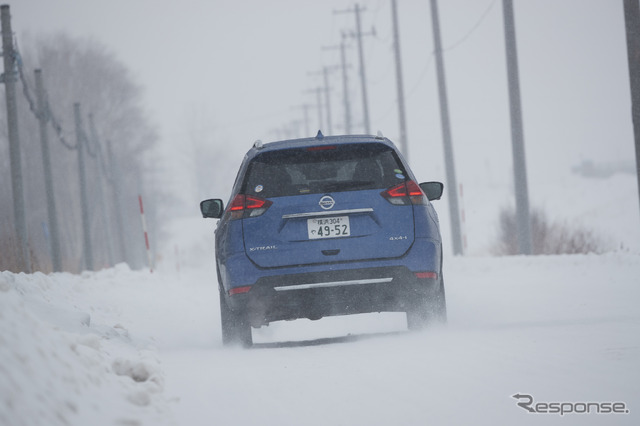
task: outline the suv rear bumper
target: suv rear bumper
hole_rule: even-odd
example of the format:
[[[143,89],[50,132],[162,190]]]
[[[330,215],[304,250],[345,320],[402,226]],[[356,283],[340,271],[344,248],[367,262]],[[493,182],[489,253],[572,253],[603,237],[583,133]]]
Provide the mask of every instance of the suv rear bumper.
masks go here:
[[[243,312],[252,326],[258,327],[273,321],[302,318],[317,319],[328,316],[375,312],[409,311],[420,300],[437,290],[438,278],[419,278],[405,266],[395,266],[305,273],[264,277],[259,279],[247,293],[226,296],[227,302],[234,311]]]
[[[218,262],[217,266],[225,293],[237,287],[251,286],[257,283],[261,278],[273,278],[278,279],[292,274],[317,273],[321,276],[333,271],[362,270],[379,267],[383,268],[404,267],[410,271],[415,272],[433,271],[439,273],[441,265],[441,242],[437,239],[416,237],[410,249],[403,256],[396,258],[357,260],[346,262],[321,263],[306,265],[294,265],[286,267],[266,268],[259,267],[248,258],[243,247],[241,251],[233,253],[225,253],[224,262]]]

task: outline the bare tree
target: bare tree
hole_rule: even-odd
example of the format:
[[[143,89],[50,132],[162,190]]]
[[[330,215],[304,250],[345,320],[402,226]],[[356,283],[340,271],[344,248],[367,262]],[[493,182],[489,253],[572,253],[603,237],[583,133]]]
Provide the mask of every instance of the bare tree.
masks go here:
[[[126,260],[135,267],[141,265],[144,257],[144,250],[141,243],[139,214],[137,208],[137,194],[143,189],[147,195],[145,203],[151,211],[158,198],[155,194],[156,186],[148,177],[153,175],[151,158],[157,136],[144,111],[141,88],[133,80],[127,68],[103,45],[95,40],[74,38],[64,34],[28,39],[20,45],[23,70],[23,86],[34,87],[31,77],[35,68],[42,68],[44,84],[52,118],[59,127],[66,143],[62,143],[57,132],[50,127],[50,146],[56,204],[61,235],[63,266],[65,270],[76,271],[83,267],[82,256],[77,152],[68,146],[77,144],[73,113],[73,103],[81,103],[87,145],[85,150],[90,212],[90,225],[96,267],[109,266],[106,240],[111,237],[104,228],[117,229],[118,215],[122,216],[120,238],[124,238],[123,246],[129,248],[128,253],[117,252],[116,261]],[[25,193],[30,246],[38,261],[34,269],[46,270],[50,269],[46,229],[47,219],[38,124],[25,92],[19,103],[22,149],[25,174]],[[87,116],[93,114],[97,139],[91,138]],[[0,183],[9,174],[5,161],[0,161]],[[11,220],[6,218],[2,204],[2,227],[11,226]],[[105,208],[100,197],[100,191],[104,191],[110,201]],[[106,141],[111,141],[113,155],[108,159]],[[0,185],[0,198],[7,200],[5,186]],[[0,135],[0,151],[6,149],[4,137]],[[117,211],[116,195],[122,202],[122,211]],[[0,270],[8,267],[0,263]]]
[[[565,223],[550,222],[542,209],[532,209],[531,216],[531,226],[533,241],[533,254],[566,254],[589,253],[602,253],[605,249],[605,244],[593,231],[588,229],[569,225]],[[493,248],[493,252],[498,255],[514,255],[519,253],[519,249],[517,237],[517,230],[516,213],[514,208],[505,208],[500,211],[498,239]]]

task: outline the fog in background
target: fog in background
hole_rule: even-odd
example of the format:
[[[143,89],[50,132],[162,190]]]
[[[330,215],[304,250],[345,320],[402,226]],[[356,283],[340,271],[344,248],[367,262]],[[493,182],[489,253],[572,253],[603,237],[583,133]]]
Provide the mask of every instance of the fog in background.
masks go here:
[[[292,124],[304,118],[302,104],[316,105],[316,94],[309,91],[324,84],[318,70],[340,64],[339,50],[322,48],[340,44],[342,32],[355,32],[354,13],[333,13],[353,8],[354,2],[297,0],[251,1],[58,0],[22,0],[11,2],[12,23],[18,39],[59,32],[95,39],[107,46],[129,69],[143,89],[144,106],[159,135],[158,156],[161,184],[173,195],[162,208],[176,215],[197,215],[201,198],[220,197],[226,200],[242,157],[256,139],[270,141],[285,137],[312,136],[326,124],[319,125],[317,109],[309,109],[310,134],[304,134],[304,124]],[[546,209],[554,217],[571,222],[582,221],[606,234],[610,210],[599,210],[598,202],[618,211],[634,239],[640,232],[636,183],[628,179],[622,183],[630,186],[626,199],[607,199],[607,185],[620,182],[600,183],[593,191],[572,169],[610,170],[628,176],[634,154],[622,0],[514,0],[524,126],[531,204]],[[502,2],[497,0],[450,0],[438,2],[457,176],[463,186],[470,253],[486,253],[495,230],[499,208],[514,203]],[[398,1],[406,105],[410,164],[420,181],[445,179],[429,1]],[[398,144],[399,138],[390,0],[363,1],[362,30],[376,34],[363,37],[372,133],[380,131]],[[356,43],[348,38],[349,83],[354,133],[362,133],[362,112]],[[333,134],[343,133],[342,81],[340,71],[334,71],[330,80]],[[439,206],[446,247],[449,239],[448,209],[445,199]]]

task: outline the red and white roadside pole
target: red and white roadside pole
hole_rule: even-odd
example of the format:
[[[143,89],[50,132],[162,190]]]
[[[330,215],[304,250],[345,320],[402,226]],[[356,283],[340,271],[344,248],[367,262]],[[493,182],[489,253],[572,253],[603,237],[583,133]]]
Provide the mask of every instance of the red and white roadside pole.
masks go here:
[[[153,273],[152,259],[151,255],[148,235],[146,221],[144,213],[143,203],[141,195],[138,196],[139,202],[140,210],[142,226],[144,237],[146,248],[148,264],[151,273]]]

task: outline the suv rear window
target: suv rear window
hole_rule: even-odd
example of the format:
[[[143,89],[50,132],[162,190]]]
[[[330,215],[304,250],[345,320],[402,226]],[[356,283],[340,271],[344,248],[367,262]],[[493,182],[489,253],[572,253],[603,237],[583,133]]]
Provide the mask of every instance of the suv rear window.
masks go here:
[[[372,189],[383,189],[394,185],[404,178],[404,170],[395,152],[385,144],[354,144],[305,148],[288,149],[266,152],[255,157],[250,164],[242,188],[243,193],[267,198],[294,195]]]

